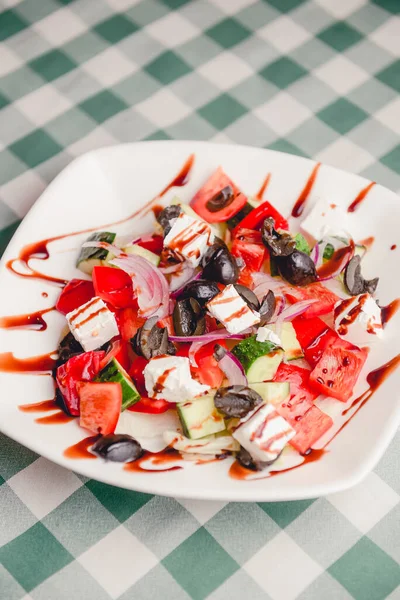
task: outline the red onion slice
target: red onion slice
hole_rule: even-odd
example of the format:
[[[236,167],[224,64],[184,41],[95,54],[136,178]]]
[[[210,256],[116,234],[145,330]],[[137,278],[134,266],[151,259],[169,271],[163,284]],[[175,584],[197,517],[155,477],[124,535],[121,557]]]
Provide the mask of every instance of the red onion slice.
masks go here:
[[[131,255],[114,259],[109,263],[120,268],[129,274],[132,279],[134,292],[136,292],[141,316],[146,317],[156,315],[161,319],[169,314],[169,292],[168,283],[164,276],[157,267],[141,256]]]
[[[229,385],[241,385],[246,386],[248,383],[243,367],[239,360],[229,351],[225,351],[223,357],[219,359],[218,364],[220,368],[224,373],[229,382]]]
[[[252,273],[253,282],[255,286],[253,290],[259,301],[261,301],[269,290],[271,290],[274,292],[279,292],[284,285],[284,283],[280,277],[274,277],[269,274],[260,272]]]
[[[314,247],[311,252],[310,256],[316,266],[318,264],[320,251],[319,247],[319,243],[316,243]]]

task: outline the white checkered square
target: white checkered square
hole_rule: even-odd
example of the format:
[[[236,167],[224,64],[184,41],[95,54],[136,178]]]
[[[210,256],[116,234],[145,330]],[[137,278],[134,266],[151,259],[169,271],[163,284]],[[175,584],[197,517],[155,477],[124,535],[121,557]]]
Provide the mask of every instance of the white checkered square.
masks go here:
[[[316,3],[322,7],[329,13],[338,19],[344,19],[359,9],[363,6],[367,4],[368,0],[315,0]]]
[[[396,97],[393,101],[389,103],[384,106],[378,111],[374,115],[376,119],[400,135],[400,98]]]
[[[341,95],[345,95],[346,94],[366,81],[369,77],[368,73],[353,63],[344,56],[343,55],[339,55],[314,70],[313,74],[330,86],[336,92]]]
[[[138,70],[138,67],[133,60],[129,59],[115,47],[110,47],[95,56],[84,64],[82,68],[92,76],[100,83],[106,87],[110,86],[124,79]]]
[[[86,31],[87,27],[83,21],[78,17],[69,8],[65,7],[57,10],[33,25],[34,30],[44,39],[54,46],[60,46]]]
[[[32,170],[28,170],[21,174],[0,187],[0,194],[4,202],[21,218],[25,216],[28,211],[39,197],[46,187],[46,183],[39,174]]]
[[[383,24],[371,34],[370,38],[377,44],[398,58],[400,55],[400,17],[393,16],[391,19]]]
[[[47,84],[32,92],[24,96],[15,102],[15,107],[34,124],[39,127],[50,121],[71,108],[72,102],[60,93],[57,90],[53,85]]]
[[[105,590],[113,599],[118,597],[156,565],[158,561],[155,555],[131,533],[125,527],[121,525],[108,534],[78,558],[79,562]]]
[[[144,101],[136,105],[136,110],[148,119],[154,123],[154,125],[161,128],[170,126],[190,114],[191,110],[190,107],[185,104],[167,88],[163,88]]]
[[[80,479],[73,473],[41,457],[26,468],[18,473],[8,480],[8,485],[19,497],[29,509],[38,519],[42,519],[46,515],[58,506],[82,485]]]
[[[266,25],[257,32],[257,35],[278,49],[281,53],[288,53],[313,37],[306,29],[299,25],[292,19],[283,14],[282,16],[274,20]]]
[[[3,44],[0,51],[1,55],[0,60],[0,77],[12,72],[18,69],[23,63],[22,59],[4,44]]]
[[[252,74],[252,71],[248,64],[238,57],[229,52],[221,52],[218,56],[201,66],[198,70],[201,75],[217,86],[220,90],[226,90],[241,82]]]
[[[316,155],[315,160],[325,163],[344,170],[350,170],[355,173],[359,173],[364,169],[375,161],[374,157],[359,146],[355,144],[345,137],[341,137]]]
[[[217,7],[227,15],[233,15],[240,11],[241,9],[248,8],[257,3],[257,0],[211,0],[213,5]]]
[[[288,92],[281,91],[268,102],[258,107],[254,110],[254,114],[270,127],[274,131],[282,137],[292,131],[310,117],[312,113],[307,107],[300,103],[292,96]]]
[[[170,48],[183,44],[196,37],[202,32],[187,19],[182,16],[177,12],[172,12],[163,17],[153,22],[147,28],[147,32],[155,39],[164,45],[165,47]]]
[[[293,600],[324,570],[305,553],[285,532],[282,531],[252,557],[243,567],[273,600]]]

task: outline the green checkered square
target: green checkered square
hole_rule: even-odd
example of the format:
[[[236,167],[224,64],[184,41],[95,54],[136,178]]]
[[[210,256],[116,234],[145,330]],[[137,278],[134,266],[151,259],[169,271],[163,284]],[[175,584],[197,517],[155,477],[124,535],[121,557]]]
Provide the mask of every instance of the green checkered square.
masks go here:
[[[161,562],[193,600],[202,600],[238,569],[238,565],[204,528],[200,528],[165,558]]]
[[[0,93],[0,110],[6,107],[9,103],[9,99],[4,96],[4,95]]]
[[[269,515],[281,528],[285,528],[308,508],[315,500],[301,500],[303,501],[272,503],[258,503],[259,507]]]
[[[400,566],[390,557],[367,537],[364,537],[330,567],[329,571],[350,593],[357,600],[383,600],[388,597],[391,592],[400,585]]]
[[[379,159],[383,164],[391,169],[396,172],[400,174],[400,145],[398,145],[386,154]]]
[[[172,51],[166,51],[145,67],[146,72],[159,81],[162,85],[167,85],[179,78],[190,72],[191,70],[184,60],[183,60]]]
[[[73,560],[72,556],[67,551],[41,523],[37,523],[20,536],[11,541],[0,549],[0,561],[12,575],[19,584],[27,591],[31,590],[55,572],[63,567]]]
[[[20,17],[16,11],[9,9],[11,10],[6,10],[0,13],[0,41],[6,40],[8,38],[16,34],[26,28],[28,24],[25,20]]]
[[[399,93],[400,91],[400,59],[399,59],[378,73],[376,76],[378,80],[391,87]]]
[[[37,129],[36,131],[10,145],[10,149],[15,155],[29,167],[32,168],[40,164],[62,151],[62,147],[46,133],[45,129]]]
[[[96,25],[94,29],[98,35],[99,35],[111,44],[115,44],[134,33],[138,30],[138,26],[134,22],[123,15],[116,15]]]
[[[85,485],[109,512],[119,521],[123,522],[148,502],[153,496],[149,494],[145,494],[111,486],[92,480]]]
[[[368,114],[360,108],[355,105],[344,98],[341,98],[336,101],[317,113],[318,117],[325,123],[343,135],[348,132],[363,121],[368,118]]]
[[[277,9],[282,12],[289,12],[295,9],[300,6],[306,2],[306,0],[268,0],[268,3],[275,7]]]
[[[108,90],[104,90],[98,94],[89,98],[80,104],[80,108],[98,123],[100,123],[120,112],[128,108],[128,105]]]
[[[232,47],[248,38],[251,34],[250,30],[245,27],[236,20],[231,18],[226,18],[211,28],[205,33],[223,47],[227,49]]]
[[[246,113],[245,107],[229,95],[225,94],[221,94],[218,98],[205,105],[198,110],[199,114],[218,130],[225,128],[241,116]]]
[[[342,52],[355,44],[362,39],[362,34],[354,28],[346,24],[347,23],[342,21],[336,23],[319,33],[317,37],[337,51]]]
[[[77,66],[66,54],[58,50],[53,50],[35,59],[29,63],[30,68],[39,75],[46,81],[51,81],[66,74]]]
[[[286,57],[282,57],[268,65],[260,71],[260,75],[278,87],[282,89],[286,88],[297,80],[306,75],[307,71],[300,65],[294,61]]]

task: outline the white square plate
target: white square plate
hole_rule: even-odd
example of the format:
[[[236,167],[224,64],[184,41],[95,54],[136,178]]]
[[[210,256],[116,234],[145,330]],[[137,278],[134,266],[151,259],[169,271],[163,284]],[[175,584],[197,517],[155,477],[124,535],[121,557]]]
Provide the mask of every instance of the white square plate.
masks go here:
[[[21,224],[2,260],[0,271],[0,315],[23,314],[53,306],[61,289],[48,281],[16,276],[7,267],[7,262],[16,257],[26,244],[91,228],[102,229],[104,225],[126,218],[158,194],[175,176],[191,153],[196,155],[189,182],[184,187],[171,189],[165,196],[166,202],[176,194],[187,201],[219,164],[248,195],[255,194],[267,174],[272,173],[266,196],[284,215],[288,215],[316,164],[309,160],[263,149],[196,142],[170,142],[129,144],[94,151],[74,161],[48,188]],[[87,459],[73,460],[63,456],[63,451],[86,435],[76,422],[48,425],[38,424],[35,419],[44,415],[21,412],[17,406],[53,398],[53,380],[48,374],[0,372],[0,429],[9,436],[56,463],[95,479],[123,487],[156,494],[217,500],[244,501],[292,500],[319,496],[345,489],[360,481],[373,467],[382,455],[400,423],[400,369],[391,375],[327,448],[321,459],[273,477],[250,481],[236,480],[228,476],[229,459],[200,466],[191,464],[183,470],[160,473],[128,472],[119,464]],[[378,297],[382,306],[400,295],[400,281],[397,264],[399,250],[390,250],[393,243],[399,246],[400,202],[393,192],[376,184],[356,212],[349,214],[350,229],[355,241],[374,236],[374,244],[363,262],[366,277],[380,276]],[[12,353],[19,359],[55,351],[65,322],[61,314],[51,311],[44,315],[46,330],[0,329],[0,353]],[[360,177],[322,165],[312,188],[304,215],[320,197],[326,197],[346,209],[368,182]],[[78,250],[88,233],[63,237],[48,244],[50,258],[39,257],[30,261],[30,268],[63,279],[82,276],[74,267]],[[387,326],[383,340],[374,344],[355,392],[356,397],[367,388],[366,376],[369,371],[382,365],[400,352],[400,313]],[[112,228],[119,234],[144,232],[151,229],[153,216],[150,212],[144,217],[136,217]],[[291,229],[299,228],[298,220],[291,219]],[[14,263],[21,272],[28,273],[22,264]],[[343,405],[335,400],[336,410],[343,410]]]

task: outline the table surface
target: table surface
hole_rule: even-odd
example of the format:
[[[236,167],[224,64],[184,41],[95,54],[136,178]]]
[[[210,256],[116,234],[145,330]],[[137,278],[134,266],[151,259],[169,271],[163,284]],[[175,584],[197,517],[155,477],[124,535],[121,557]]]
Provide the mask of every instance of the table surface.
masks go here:
[[[0,252],[24,215],[53,177],[75,157],[93,148],[123,142],[153,139],[201,139],[249,144],[308,156],[355,172],[400,191],[400,0],[268,0],[0,0],[0,131]],[[356,488],[324,498],[295,502],[247,504],[174,500],[118,489],[66,471],[3,436],[0,441],[0,594],[3,600],[133,599],[138,600],[230,599],[375,600],[400,598],[399,479],[400,438],[398,434],[376,469]]]

